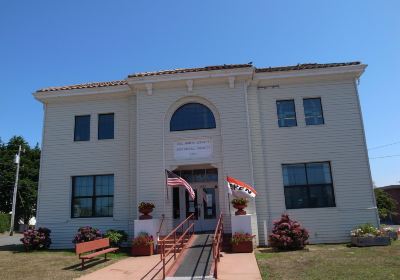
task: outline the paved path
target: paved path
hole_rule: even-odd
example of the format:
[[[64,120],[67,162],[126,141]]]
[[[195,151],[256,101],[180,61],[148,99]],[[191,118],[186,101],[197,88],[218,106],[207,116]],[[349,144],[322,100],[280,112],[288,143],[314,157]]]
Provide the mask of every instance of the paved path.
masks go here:
[[[103,268],[83,276],[77,279],[84,280],[127,280],[152,279],[151,277],[144,277],[160,260],[160,255],[152,255],[154,256],[134,257],[130,257],[122,260]],[[160,279],[161,273],[160,276],[154,279]]]
[[[213,260],[212,255],[212,250],[213,234],[196,234],[195,239],[193,243],[184,253],[184,258],[182,262],[179,267],[174,274],[174,277],[201,277],[200,278],[211,275],[210,274],[211,265]]]
[[[0,246],[5,246],[10,245],[21,244],[20,239],[21,239],[23,235],[21,234],[16,233],[12,236],[9,236],[8,232],[7,234],[1,234],[0,237]]]
[[[254,253],[239,253],[235,254],[227,253],[222,253],[221,260],[218,267],[218,280],[260,280],[262,279],[257,263]]]

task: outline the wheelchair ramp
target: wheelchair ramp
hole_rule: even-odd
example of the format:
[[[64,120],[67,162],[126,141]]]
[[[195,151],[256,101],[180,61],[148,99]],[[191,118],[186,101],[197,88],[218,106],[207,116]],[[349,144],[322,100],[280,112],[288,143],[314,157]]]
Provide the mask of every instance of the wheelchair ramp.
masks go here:
[[[213,261],[212,252],[213,234],[207,233],[201,234],[195,234],[195,239],[190,247],[187,248],[184,254],[183,259],[173,276],[166,279],[215,279],[211,276],[210,278],[212,261]]]

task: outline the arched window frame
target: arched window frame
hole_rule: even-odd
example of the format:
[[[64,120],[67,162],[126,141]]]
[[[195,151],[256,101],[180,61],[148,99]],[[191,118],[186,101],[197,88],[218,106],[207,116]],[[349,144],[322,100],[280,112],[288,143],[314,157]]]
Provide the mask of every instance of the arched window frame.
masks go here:
[[[209,129],[215,129],[216,127],[216,120],[213,111],[207,106],[201,103],[197,102],[189,102],[184,104],[183,104],[176,109],[172,115],[170,121],[170,130],[171,132],[182,131],[192,130]],[[174,125],[173,122],[178,120],[173,119],[176,118],[178,114],[188,106],[192,106],[190,105],[195,105],[199,106],[199,108],[205,109],[204,112],[206,121],[201,125],[196,125],[196,122],[193,123],[193,127],[188,126],[180,128],[176,127],[179,125]],[[186,118],[184,119],[188,119],[190,118]]]

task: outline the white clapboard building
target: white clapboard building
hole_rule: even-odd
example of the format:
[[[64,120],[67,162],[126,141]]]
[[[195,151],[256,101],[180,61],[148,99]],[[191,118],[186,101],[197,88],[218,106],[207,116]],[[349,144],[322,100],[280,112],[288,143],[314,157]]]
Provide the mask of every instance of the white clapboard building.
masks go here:
[[[41,161],[37,216],[37,225],[52,229],[53,248],[73,247],[72,240],[79,227],[89,225],[103,230],[112,229],[126,230],[132,237],[134,230],[134,221],[139,216],[137,205],[141,202],[153,202],[156,207],[152,214],[155,219],[164,216],[163,231],[168,231],[193,212],[196,217],[196,231],[214,230],[218,216],[223,213],[226,233],[231,231],[231,216],[235,211],[230,207],[226,177],[231,176],[254,187],[258,194],[250,203],[247,212],[253,215],[252,228],[260,245],[267,244],[273,221],[285,212],[309,229],[311,243],[348,242],[350,230],[360,223],[378,223],[357,85],[366,65],[358,62],[322,64],[301,64],[293,66],[258,68],[250,64],[224,65],[131,74],[124,80],[45,88],[34,93],[34,97],[44,104],[43,147]],[[170,170],[188,181],[195,189],[196,197],[193,201],[183,188],[166,187],[165,169]]]

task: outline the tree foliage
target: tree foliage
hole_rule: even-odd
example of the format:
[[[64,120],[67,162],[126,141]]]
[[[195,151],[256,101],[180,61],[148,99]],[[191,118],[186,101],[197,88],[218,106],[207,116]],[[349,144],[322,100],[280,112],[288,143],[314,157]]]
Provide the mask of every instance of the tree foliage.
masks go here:
[[[15,156],[18,152],[18,146],[21,145],[23,150],[25,149],[25,152],[21,154],[20,167],[20,172],[17,197],[16,212],[16,222],[22,220],[26,225],[31,218],[35,216],[36,212],[37,194],[39,173],[40,157],[40,149],[38,144],[34,147],[30,147],[23,137],[19,136],[15,136],[10,139],[8,143],[0,142],[0,212],[9,213],[12,209],[12,200],[15,177],[16,165],[14,161]]]
[[[393,215],[398,214],[394,211],[396,211],[396,207],[397,203],[392,197],[392,196],[383,190],[378,188],[373,189],[375,192],[376,202],[378,210],[379,216],[382,220],[383,220]]]

